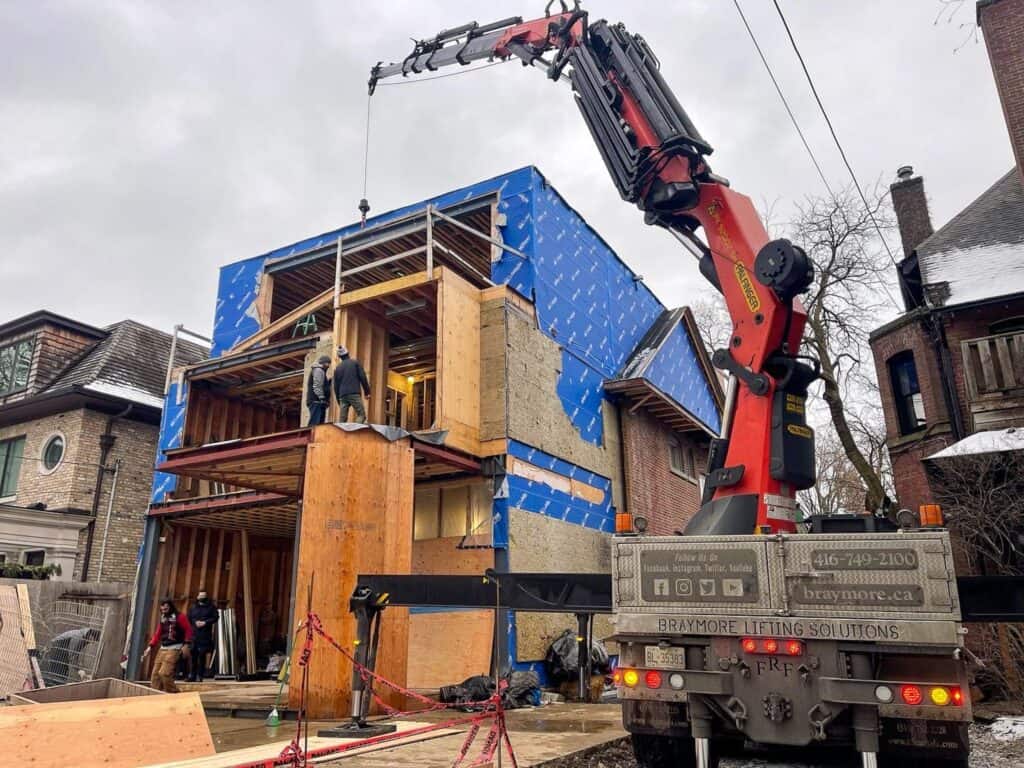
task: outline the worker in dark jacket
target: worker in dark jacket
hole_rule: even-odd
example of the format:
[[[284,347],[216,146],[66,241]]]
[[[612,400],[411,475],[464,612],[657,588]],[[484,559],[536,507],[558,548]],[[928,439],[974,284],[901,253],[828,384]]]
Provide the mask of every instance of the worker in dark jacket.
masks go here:
[[[160,613],[158,626],[143,654],[143,661],[154,648],[158,649],[153,665],[151,679],[151,688],[168,693],[177,693],[178,689],[174,682],[176,668],[184,647],[192,641],[192,628],[185,614],[178,612],[171,599],[165,598],[160,602],[159,609]]]
[[[210,600],[206,590],[199,590],[196,602],[188,611],[188,619],[192,628],[193,638],[191,652],[189,681],[194,682],[201,681],[206,675],[208,655],[214,650],[214,643],[213,630],[219,619],[219,611]]]
[[[307,384],[306,404],[309,411],[309,421],[307,426],[314,426],[324,423],[330,398],[330,378],[329,368],[332,360],[327,356],[321,356],[311,370]]]
[[[366,413],[362,396],[370,397],[370,387],[365,370],[359,361],[350,357],[347,348],[339,345],[337,352],[340,361],[336,367],[333,379],[334,393],[340,408],[339,422],[348,422],[349,407],[354,408],[357,423],[366,423]]]

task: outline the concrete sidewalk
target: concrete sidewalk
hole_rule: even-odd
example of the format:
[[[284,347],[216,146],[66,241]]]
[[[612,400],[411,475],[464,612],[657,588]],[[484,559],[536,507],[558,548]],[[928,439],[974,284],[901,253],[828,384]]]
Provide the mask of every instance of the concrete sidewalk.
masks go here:
[[[520,766],[537,766],[552,760],[595,748],[627,736],[621,725],[620,707],[616,704],[587,705],[567,704],[553,704],[538,708],[510,711],[507,716],[510,737]],[[420,768],[448,768],[456,757],[465,736],[463,731],[410,744],[339,758],[338,762],[352,767],[416,766]],[[287,722],[276,728],[267,728],[261,721],[241,718],[209,717],[208,721],[219,756],[230,760],[230,751],[288,739],[294,734],[295,722]],[[417,722],[438,721],[459,713],[432,713],[412,716]],[[486,733],[483,729],[468,757],[474,757],[483,743]],[[315,736],[317,728],[326,727],[328,723],[311,723],[310,736]]]

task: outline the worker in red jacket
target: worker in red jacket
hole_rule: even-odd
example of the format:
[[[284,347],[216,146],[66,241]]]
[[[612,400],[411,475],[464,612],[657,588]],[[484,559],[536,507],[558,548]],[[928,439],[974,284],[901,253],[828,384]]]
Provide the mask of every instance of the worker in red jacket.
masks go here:
[[[175,671],[184,649],[191,641],[193,632],[186,614],[178,612],[171,599],[165,598],[159,605],[160,614],[158,626],[143,654],[144,661],[154,647],[158,649],[153,665],[151,680],[151,685],[154,689],[170,693],[177,693],[178,689],[175,683]]]

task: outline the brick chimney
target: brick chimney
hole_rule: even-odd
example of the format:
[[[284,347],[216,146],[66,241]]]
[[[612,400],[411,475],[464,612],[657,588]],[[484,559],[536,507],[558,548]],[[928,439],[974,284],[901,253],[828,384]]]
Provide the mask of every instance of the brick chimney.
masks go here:
[[[890,187],[893,204],[897,219],[905,257],[909,257],[914,250],[928,237],[934,232],[929,213],[922,177],[913,175],[913,168],[909,165],[898,168],[897,179]]]
[[[1018,169],[1024,178],[1024,0],[979,0],[977,4],[977,21],[982,30]]]

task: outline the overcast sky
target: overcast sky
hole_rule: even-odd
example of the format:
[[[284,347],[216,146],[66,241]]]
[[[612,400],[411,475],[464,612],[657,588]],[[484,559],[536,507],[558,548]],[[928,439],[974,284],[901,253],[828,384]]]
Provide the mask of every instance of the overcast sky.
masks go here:
[[[99,326],[129,317],[167,329],[179,322],[204,333],[210,329],[218,267],[353,221],[362,186],[367,73],[374,61],[404,58],[410,41],[468,21],[540,15],[544,3],[521,0],[381,2],[57,2],[0,0],[0,322],[43,307]],[[783,8],[861,182],[891,181],[898,166],[911,163],[924,176],[936,226],[946,221],[1013,164],[983,41],[960,46],[974,21],[974,3],[965,1],[950,22],[933,23],[944,6],[939,0],[889,2],[782,0]],[[377,213],[524,165],[535,164],[669,306],[693,301],[708,291],[692,263],[666,233],[644,226],[638,211],[620,200],[566,88],[545,81],[541,73],[510,64],[463,76],[380,89],[372,102],[368,195]],[[823,190],[731,2],[593,2],[585,4],[593,16],[618,20],[645,37],[662,62],[662,72],[705,138],[715,147],[711,165],[757,202],[778,200],[777,215],[785,216],[794,200]],[[845,172],[769,0],[740,0],[831,183],[844,184]]]

